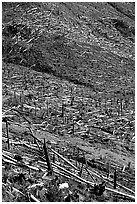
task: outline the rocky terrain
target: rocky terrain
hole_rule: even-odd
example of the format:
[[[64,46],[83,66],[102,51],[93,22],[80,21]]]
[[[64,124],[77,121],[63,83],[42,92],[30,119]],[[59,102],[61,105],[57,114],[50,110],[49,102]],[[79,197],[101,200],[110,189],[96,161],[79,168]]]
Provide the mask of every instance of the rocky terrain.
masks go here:
[[[2,70],[2,104],[3,120],[2,124],[3,176],[2,184],[3,190],[3,201],[25,201],[48,202],[77,201],[82,202],[89,201],[135,201],[135,94],[135,52],[134,48],[135,40],[135,3],[81,2],[57,2],[53,3],[47,2],[42,3],[16,2],[3,2],[2,7],[2,57],[3,61]],[[59,186],[64,183],[69,185],[66,189]]]

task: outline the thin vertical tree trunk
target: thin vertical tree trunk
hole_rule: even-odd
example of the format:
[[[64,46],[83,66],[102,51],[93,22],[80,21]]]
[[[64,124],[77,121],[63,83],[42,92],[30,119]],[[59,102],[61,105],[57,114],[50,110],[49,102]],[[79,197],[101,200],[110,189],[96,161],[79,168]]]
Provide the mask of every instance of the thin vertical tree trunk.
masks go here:
[[[53,174],[53,170],[51,165],[48,152],[45,139],[44,137],[44,148],[43,146],[44,150],[44,151],[47,163],[48,170],[48,174],[52,175]]]
[[[116,185],[117,175],[116,170],[115,168],[114,175],[114,189],[116,189]]]
[[[6,120],[6,127],[7,137],[8,149],[10,149],[9,136],[8,123],[7,118]]]

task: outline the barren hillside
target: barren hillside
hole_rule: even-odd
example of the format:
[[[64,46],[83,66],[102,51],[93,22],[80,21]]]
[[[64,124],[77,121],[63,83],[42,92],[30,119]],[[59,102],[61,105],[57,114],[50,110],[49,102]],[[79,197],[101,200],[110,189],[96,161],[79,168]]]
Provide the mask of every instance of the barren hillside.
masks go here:
[[[76,201],[82,202],[89,201],[106,201],[110,202],[117,201],[135,201],[135,90],[135,3],[119,2],[56,2],[52,3],[48,2],[2,2],[2,57],[3,61],[2,70],[2,150],[3,158],[2,175],[3,201],[51,202]],[[60,187],[67,184],[67,187]]]

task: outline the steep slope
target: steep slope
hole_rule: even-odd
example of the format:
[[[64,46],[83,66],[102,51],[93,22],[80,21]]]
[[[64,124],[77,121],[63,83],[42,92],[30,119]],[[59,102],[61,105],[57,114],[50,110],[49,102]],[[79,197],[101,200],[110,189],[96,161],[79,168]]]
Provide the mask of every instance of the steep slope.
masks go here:
[[[49,202],[64,201],[64,197],[60,197],[58,183],[69,182],[72,201],[87,202],[107,201],[112,202],[135,201],[135,195],[135,83],[135,61],[134,57],[135,25],[135,4],[123,2],[102,3],[94,2],[56,2],[52,3],[48,2],[23,2],[3,2],[3,27],[2,38],[3,42],[2,86],[2,150],[3,154],[2,169],[2,191],[3,202],[28,202],[32,201]],[[45,163],[45,142],[46,142],[54,172],[58,177],[57,183],[50,178],[45,176],[49,165]],[[58,155],[59,153],[79,169],[76,171],[65,163]],[[75,182],[77,175],[87,180],[85,185],[81,186],[81,179]],[[21,172],[25,176],[23,181],[17,179]],[[50,151],[51,146],[56,151],[57,155]],[[80,193],[75,201],[76,192]],[[25,165],[21,166],[21,160]]]
[[[74,2],[52,3],[48,2],[44,3],[17,3],[3,3],[3,59],[4,61],[31,67],[36,70],[49,72],[57,76],[62,77],[77,83],[92,87],[94,91],[103,91],[107,89],[112,90],[117,86],[119,88],[123,88],[126,86],[135,86],[132,80],[127,82],[127,78],[134,78],[134,56],[135,22],[134,18],[135,8],[134,3],[94,3]]]

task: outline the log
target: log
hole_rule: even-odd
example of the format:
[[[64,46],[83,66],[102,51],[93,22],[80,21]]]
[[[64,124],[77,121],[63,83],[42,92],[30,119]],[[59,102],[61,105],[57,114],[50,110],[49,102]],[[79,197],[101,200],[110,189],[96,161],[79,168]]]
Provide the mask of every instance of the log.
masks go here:
[[[69,176],[65,174],[63,173],[65,172],[62,173],[56,170],[54,170],[55,173],[60,175],[68,179],[70,179],[79,183],[85,183],[81,181],[80,181]]]
[[[32,201],[37,202],[41,202],[31,194],[30,195],[30,199],[31,197]]]
[[[23,145],[33,150],[34,150],[38,151],[37,147],[36,147],[32,145],[26,144],[28,143],[24,143],[21,145]],[[15,144],[16,144],[16,143],[15,142]],[[20,142],[20,144],[21,144],[21,143]]]
[[[40,150],[41,150],[40,146],[37,140],[34,139],[34,140],[36,143],[39,149]]]
[[[105,177],[102,175],[101,176],[94,172],[90,170],[88,170],[90,174],[93,174],[99,178],[101,178],[105,180],[107,182],[111,182],[111,184],[114,182],[113,179],[111,181],[109,178]],[[117,182],[117,186],[118,186],[134,194],[136,193],[132,190],[124,186]]]
[[[31,127],[28,127],[29,131],[30,129],[31,135],[34,139],[42,144],[43,144],[43,142],[35,136],[33,135],[35,135]]]
[[[7,190],[6,189],[6,193],[8,193],[12,198],[13,200],[15,198],[14,194],[13,196],[12,193]]]
[[[49,149],[58,156],[67,163],[75,169],[77,170],[79,169],[75,166],[69,161],[61,155],[51,148]]]
[[[3,161],[7,163],[9,163],[15,165],[16,165],[16,163],[10,160],[2,158]]]
[[[2,113],[2,117],[6,117],[5,113],[6,115],[6,113],[11,111],[13,109],[11,108]]]
[[[36,111],[35,112],[40,110],[40,108],[36,108],[36,102],[35,100],[34,103],[35,106],[30,106],[26,104],[24,104],[24,108],[26,108],[30,110],[32,109]]]
[[[12,159],[8,158],[10,159],[5,158],[7,159],[3,158],[2,158],[4,162],[6,162],[17,166],[26,167],[32,170],[39,171],[39,168],[28,165],[24,163],[18,163],[15,159],[15,162],[13,158]]]
[[[3,150],[2,152],[8,154],[8,156],[11,155],[12,157],[12,153],[8,151]]]
[[[26,187],[29,189],[33,188],[40,187],[44,186],[44,183],[37,183],[39,184],[34,184],[30,186]]]
[[[91,173],[88,169],[88,166],[86,158],[85,158],[85,162],[86,166],[85,168],[88,173],[90,176],[94,181],[96,183],[94,178],[93,177]],[[85,155],[83,156],[85,157]]]
[[[7,115],[3,115],[2,118],[3,123],[4,122],[8,119],[14,119],[15,115],[9,115],[11,114]]]
[[[106,187],[104,188],[109,191],[123,196],[135,201],[135,196],[129,195],[129,194],[118,191],[117,190]]]
[[[83,181],[80,181],[69,176],[64,173],[65,172],[61,173],[62,172],[57,171],[57,167],[54,167],[53,165],[53,169],[54,173],[58,174],[66,178],[74,180],[77,182],[81,182],[80,183]],[[38,161],[40,164],[41,165],[43,165],[43,163],[46,169],[47,169],[47,166],[45,166],[45,163],[46,162]],[[83,183],[85,183],[84,181]],[[43,169],[43,171],[44,171],[44,170]]]
[[[39,168],[25,164],[22,164],[24,165],[20,165],[26,167],[32,170],[39,171]]]
[[[4,156],[5,158],[10,160],[14,162],[17,162],[15,159],[7,155],[3,154],[2,153],[3,158]]]
[[[132,190],[118,183],[117,182],[117,186],[118,186],[134,194],[135,196],[135,192]]]
[[[71,173],[71,172],[67,170],[62,167],[59,166],[59,165],[52,163],[52,165],[67,173],[71,176],[72,176],[76,178],[80,181],[85,182],[83,183],[90,184],[92,186],[96,185],[94,184],[96,183],[93,183],[84,179],[73,173]]]
[[[12,187],[13,191],[11,192],[15,192],[19,193],[25,197],[25,194],[24,194],[19,190],[14,187]]]

